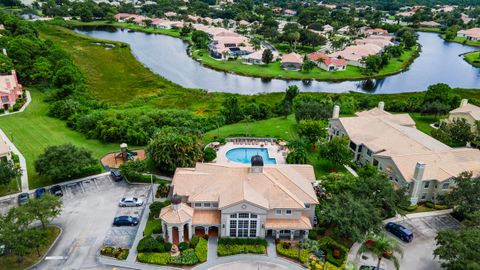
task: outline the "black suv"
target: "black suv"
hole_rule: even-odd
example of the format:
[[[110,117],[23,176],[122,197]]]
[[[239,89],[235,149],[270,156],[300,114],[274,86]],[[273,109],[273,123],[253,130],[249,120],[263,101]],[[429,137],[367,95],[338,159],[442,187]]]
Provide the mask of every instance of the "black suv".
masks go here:
[[[120,217],[115,217],[113,223],[114,226],[134,226],[138,225],[139,221],[138,218],[130,216],[118,216]]]
[[[413,234],[412,232],[401,225],[391,222],[389,222],[385,227],[385,229],[389,232],[390,232],[405,242],[411,242],[413,239]]]
[[[55,185],[50,188],[50,193],[56,196],[61,197],[63,196],[63,192],[61,187],[59,185]]]
[[[121,174],[119,170],[115,169],[110,171],[111,177],[114,179],[112,180],[119,182],[117,181],[121,181],[123,180],[123,176]]]

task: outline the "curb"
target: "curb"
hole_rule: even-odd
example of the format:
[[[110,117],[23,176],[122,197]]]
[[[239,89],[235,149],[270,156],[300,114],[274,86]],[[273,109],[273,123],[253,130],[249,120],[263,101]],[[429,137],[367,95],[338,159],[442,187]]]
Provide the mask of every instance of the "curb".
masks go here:
[[[63,230],[60,226],[54,225],[49,225],[52,227],[56,227],[60,229],[60,231],[57,237],[53,242],[51,245],[41,258],[34,264],[33,265],[26,268],[24,269],[27,270],[33,269],[37,266],[44,261],[48,254],[56,244],[62,235],[63,234]]]

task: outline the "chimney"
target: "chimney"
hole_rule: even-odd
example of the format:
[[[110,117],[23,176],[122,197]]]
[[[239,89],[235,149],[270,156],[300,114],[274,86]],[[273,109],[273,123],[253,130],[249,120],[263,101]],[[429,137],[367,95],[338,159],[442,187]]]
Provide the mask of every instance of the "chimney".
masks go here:
[[[257,154],[251,157],[251,168],[250,172],[253,173],[261,173],[263,172],[263,168],[264,164],[262,156],[261,156]]]
[[[384,109],[384,105],[386,104],[382,101],[381,100],[378,104],[378,109],[382,110],[383,112]]]
[[[462,99],[460,105],[460,107],[463,107],[468,104],[468,99]]]
[[[333,109],[332,118],[333,119],[338,119],[339,117],[340,109],[339,105],[334,105]]]
[[[414,173],[413,178],[416,181],[422,181],[425,169],[426,164],[424,162],[420,161],[418,162],[417,162]]]

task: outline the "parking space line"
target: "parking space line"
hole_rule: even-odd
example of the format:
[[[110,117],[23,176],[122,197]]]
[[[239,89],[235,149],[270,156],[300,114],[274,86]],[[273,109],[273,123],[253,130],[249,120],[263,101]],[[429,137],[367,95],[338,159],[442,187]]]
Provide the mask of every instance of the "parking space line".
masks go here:
[[[81,189],[82,187],[83,193],[85,193],[85,188],[83,186],[83,182],[79,182],[80,184]]]

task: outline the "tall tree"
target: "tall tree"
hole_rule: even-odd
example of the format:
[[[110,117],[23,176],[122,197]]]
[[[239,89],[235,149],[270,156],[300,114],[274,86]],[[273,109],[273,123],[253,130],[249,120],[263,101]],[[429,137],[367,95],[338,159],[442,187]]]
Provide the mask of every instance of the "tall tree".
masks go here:
[[[322,125],[320,121],[310,120],[301,120],[297,125],[297,132],[300,137],[305,138],[308,143],[312,144],[317,142],[322,138],[326,137],[326,131],[323,125]]]
[[[4,185],[9,183],[12,179],[21,175],[21,169],[17,166],[11,161],[6,161],[0,160],[0,185]]]
[[[50,223],[52,219],[59,216],[61,212],[62,202],[58,197],[51,194],[44,194],[40,199],[34,200],[29,201],[26,206],[36,220],[37,219],[41,223],[43,228]]]
[[[262,54],[262,61],[264,64],[268,64],[272,62],[273,58],[273,55],[271,50],[269,49],[265,49]]]
[[[473,177],[473,174],[470,172],[464,172],[459,175],[452,180],[456,183],[456,186],[447,194],[446,201],[449,206],[453,207],[454,211],[460,215],[460,216],[465,217],[472,214],[480,209],[480,202],[479,198],[480,190],[480,177]]]
[[[399,261],[394,252],[396,252],[403,256],[403,251],[398,242],[394,239],[389,237],[382,233],[377,235],[373,234],[367,236],[366,241],[363,243],[358,251],[358,254],[369,253],[373,255],[377,260],[377,269],[380,269],[380,264],[383,257],[389,254],[388,259],[392,260],[394,264],[396,269],[398,270],[400,267]]]
[[[328,159],[334,166],[335,169],[337,169],[341,166],[351,161],[353,157],[352,153],[349,148],[347,139],[343,137],[335,137],[331,139],[331,140],[320,145],[319,151],[320,157]]]

